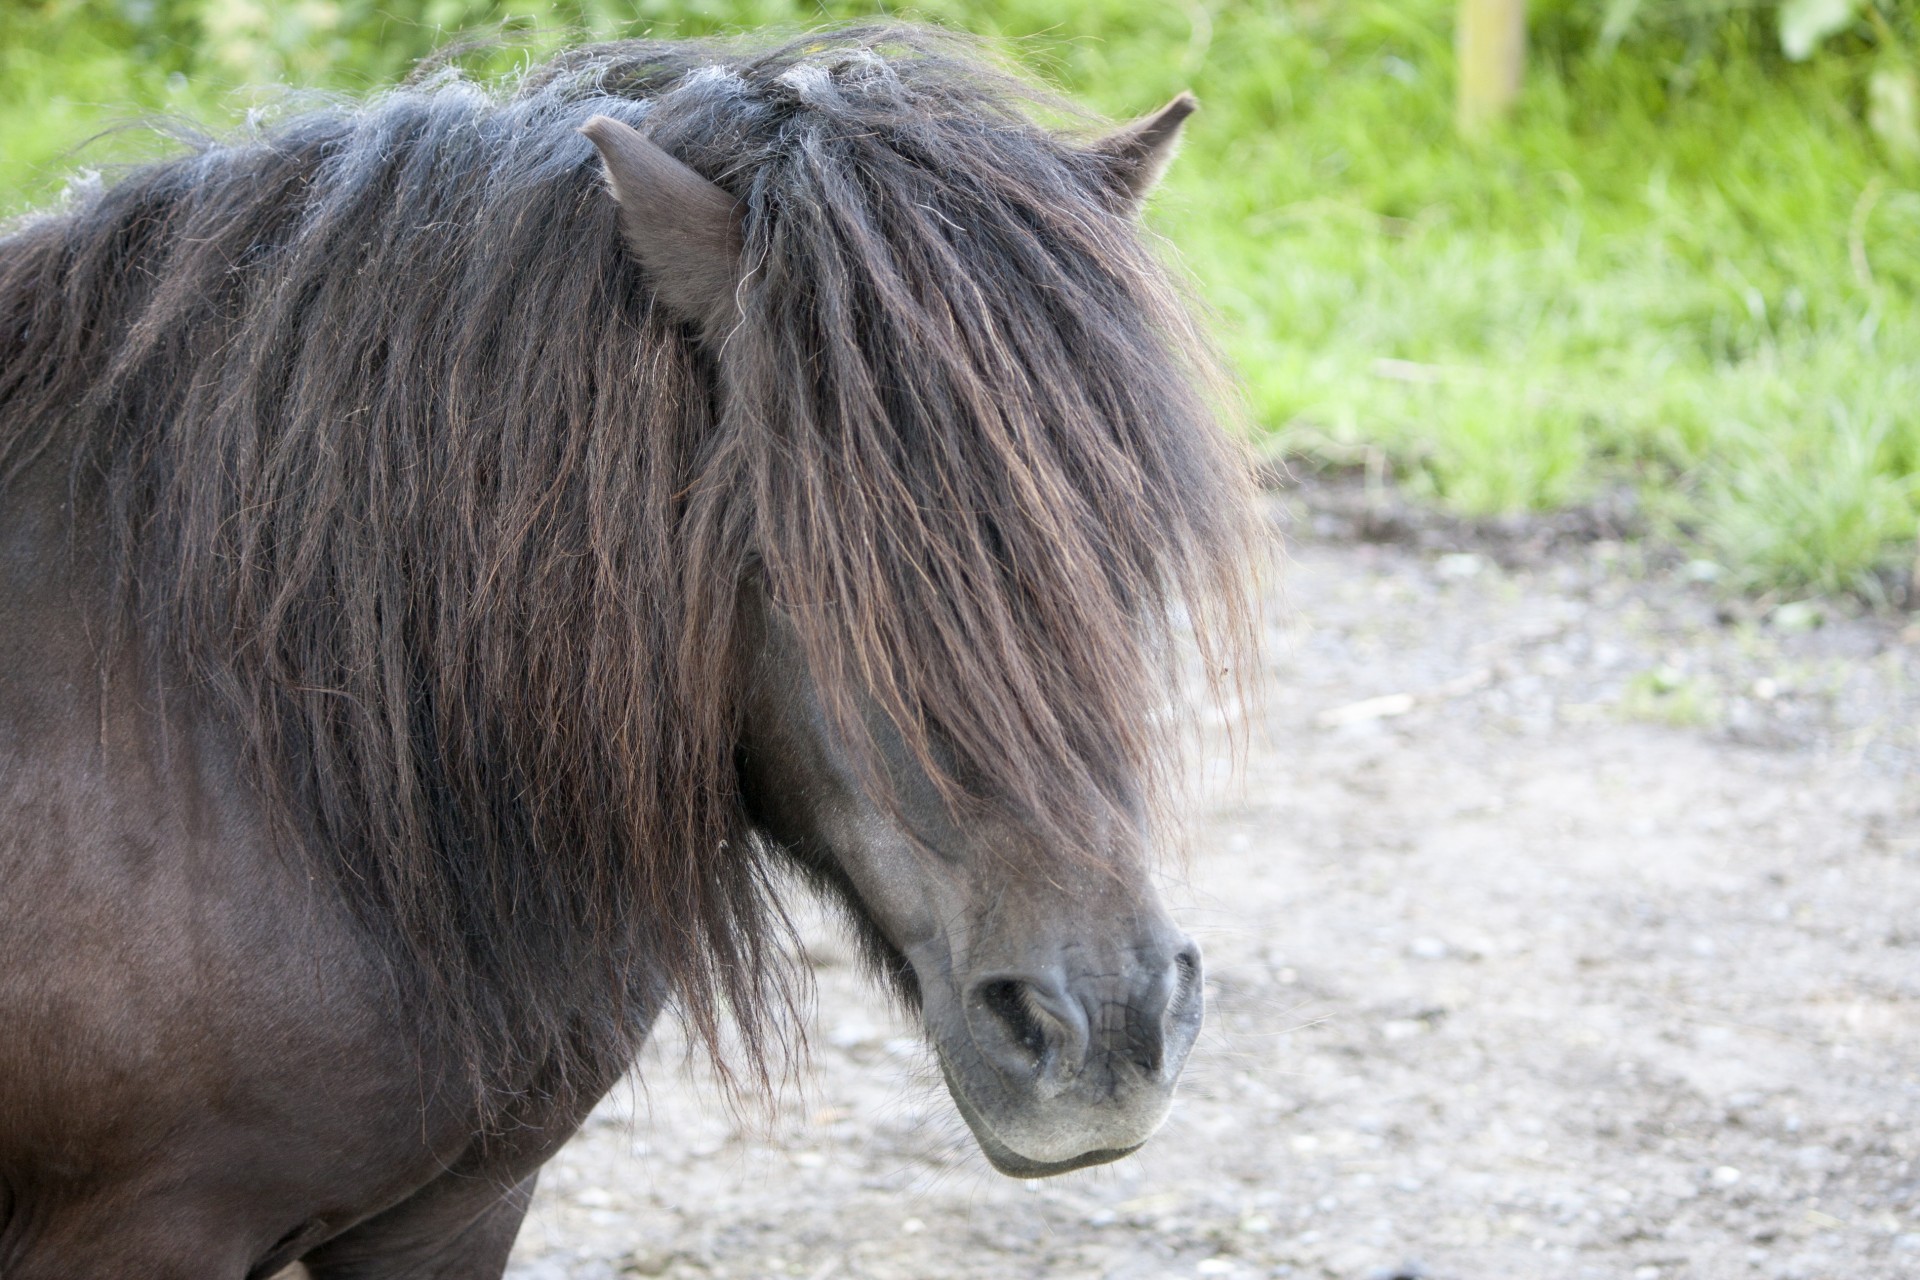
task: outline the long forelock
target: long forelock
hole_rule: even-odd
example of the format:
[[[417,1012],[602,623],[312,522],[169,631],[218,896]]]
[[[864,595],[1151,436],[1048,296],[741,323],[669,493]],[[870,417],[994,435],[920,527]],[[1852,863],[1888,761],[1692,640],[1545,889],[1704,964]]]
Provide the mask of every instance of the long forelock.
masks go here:
[[[717,505],[748,505],[737,517],[841,724],[857,737],[862,699],[877,699],[955,804],[1012,805],[1051,850],[1100,856],[1086,844],[1120,815],[1166,794],[1175,620],[1193,622],[1215,672],[1245,657],[1246,505],[1239,456],[1217,425],[1214,369],[1182,298],[1080,146],[1030,122],[1022,91],[924,48],[894,58],[835,47],[780,67],[747,92],[762,155],[736,189],[746,205],[748,279],[741,323],[726,341],[722,468],[707,486]]]

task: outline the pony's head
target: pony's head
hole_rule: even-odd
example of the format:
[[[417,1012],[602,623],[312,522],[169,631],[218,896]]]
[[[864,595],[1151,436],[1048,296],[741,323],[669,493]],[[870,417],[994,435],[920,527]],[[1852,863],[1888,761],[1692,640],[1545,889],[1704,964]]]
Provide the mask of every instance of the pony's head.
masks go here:
[[[1065,856],[1036,823],[983,799],[966,818],[958,816],[891,720],[870,708],[859,727],[879,757],[879,789],[821,699],[792,625],[749,592],[741,640],[753,655],[740,752],[744,795],[756,824],[846,908],[872,965],[919,1007],[952,1096],[987,1157],[1002,1173],[1036,1178],[1108,1161],[1137,1149],[1161,1122],[1203,1014],[1199,949],[1172,923],[1147,878],[1145,825],[1138,813],[1103,816],[1078,842],[1100,860]]]
[[[261,794],[384,949],[420,1041],[466,1077],[484,1125],[512,1129],[516,1108],[581,1109],[614,1079],[666,1000],[716,1048],[728,1013],[760,1068],[785,982],[766,866],[797,861],[847,904],[881,970],[921,1009],[962,1110],[1001,1169],[1039,1174],[1137,1146],[1160,1117],[1200,1016],[1198,953],[1171,925],[1147,878],[1178,702],[1175,639],[1191,634],[1209,676],[1245,668],[1246,469],[1216,422],[1206,347],[1137,228],[1137,209],[1192,105],[1186,97],[1117,134],[1063,134],[1034,121],[1071,115],[943,35],[891,26],[811,36],[774,49],[642,41],[578,49],[530,72],[502,97],[443,72],[359,106],[330,106],[143,168],[0,240],[0,481],[55,448],[109,539],[126,622],[177,657],[240,736]]]
[[[848,907],[875,963],[920,1010],[957,1105],[992,1163],[1006,1174],[1039,1177],[1113,1159],[1138,1147],[1161,1121],[1203,1014],[1199,949],[1171,923],[1148,878],[1153,813],[1162,786],[1174,617],[1197,618],[1213,660],[1238,639],[1245,506],[1240,473],[1199,389],[1207,368],[1178,299],[1139,242],[1136,208],[1171,155],[1190,97],[1105,137],[1075,141],[1041,128],[1010,106],[1004,84],[922,47],[892,58],[858,42],[790,48],[748,63],[694,70],[625,112],[587,119],[626,247],[660,303],[685,324],[712,371],[717,429],[688,496],[689,579],[714,591],[693,663],[726,653],[736,680],[741,798],[760,839],[789,855]],[[595,73],[617,95],[624,71],[617,57]]]

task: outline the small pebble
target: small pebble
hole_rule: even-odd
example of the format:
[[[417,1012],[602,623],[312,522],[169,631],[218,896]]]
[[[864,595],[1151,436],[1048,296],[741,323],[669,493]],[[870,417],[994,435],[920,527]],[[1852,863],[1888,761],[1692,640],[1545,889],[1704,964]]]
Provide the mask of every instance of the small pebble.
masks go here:
[[[858,1020],[848,1020],[837,1024],[828,1034],[828,1042],[837,1048],[848,1049],[871,1043],[879,1038],[879,1030],[871,1023]]]
[[[1825,621],[1824,611],[1818,603],[1810,600],[1785,603],[1774,609],[1769,618],[1769,623],[1776,629],[1788,633],[1808,631],[1818,627]]]
[[[1482,556],[1472,553],[1454,553],[1440,556],[1435,563],[1435,572],[1442,578],[1452,580],[1463,580],[1477,576],[1485,569],[1487,562]]]

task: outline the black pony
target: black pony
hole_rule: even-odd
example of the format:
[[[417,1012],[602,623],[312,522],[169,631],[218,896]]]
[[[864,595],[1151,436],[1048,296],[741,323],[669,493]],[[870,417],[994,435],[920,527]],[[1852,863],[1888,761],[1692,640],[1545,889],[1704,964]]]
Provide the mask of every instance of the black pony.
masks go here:
[[[772,877],[798,866],[845,906],[879,975],[920,1010],[958,1107],[998,1169],[1033,1177],[1119,1157],[1157,1126],[1200,1018],[1199,961],[1148,885],[1146,857],[1165,775],[1173,628],[1192,622],[1210,671],[1235,670],[1245,652],[1246,489],[1238,456],[1213,421],[1204,347],[1133,223],[1192,100],[1101,138],[1072,140],[1031,120],[1061,111],[948,37],[892,27],[847,30],[770,49],[628,41],[563,54],[496,96],[445,72],[356,109],[325,109],[134,172],[0,238],[0,1280],[264,1276],[299,1258],[319,1277],[498,1275],[539,1167],[628,1065],[656,1015],[673,1008],[710,1045],[736,1026],[748,1073],[767,1073],[792,984]]]

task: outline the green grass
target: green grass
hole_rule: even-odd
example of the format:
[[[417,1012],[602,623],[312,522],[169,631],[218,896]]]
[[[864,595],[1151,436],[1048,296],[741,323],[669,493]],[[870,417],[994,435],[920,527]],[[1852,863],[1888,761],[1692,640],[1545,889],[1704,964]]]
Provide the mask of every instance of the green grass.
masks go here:
[[[1881,593],[1913,560],[1920,467],[1920,175],[1887,159],[1864,122],[1869,72],[1896,55],[1863,28],[1797,65],[1779,57],[1764,13],[1641,29],[1611,55],[1596,49],[1599,3],[1536,3],[1529,88],[1512,123],[1476,144],[1451,130],[1451,0],[1139,3],[1095,0],[1071,10],[1037,0],[931,3],[906,12],[1007,37],[1040,73],[1111,115],[1134,114],[1189,86],[1205,105],[1152,219],[1194,272],[1244,383],[1256,430],[1271,449],[1337,463],[1383,450],[1405,484],[1463,512],[1491,513],[1574,504],[1610,485],[1634,485],[1660,531],[1752,587]],[[579,0],[561,6],[308,0],[272,9],[296,16],[247,26],[248,1],[39,0],[0,16],[0,208],[18,208],[56,192],[67,148],[112,118],[155,107],[222,124],[257,100],[250,79],[355,90],[393,77],[446,26],[534,12],[587,31],[684,33],[871,13],[873,5],[676,5]],[[198,6],[230,15],[219,39],[190,20]],[[96,153],[114,159],[136,143],[123,136]]]

